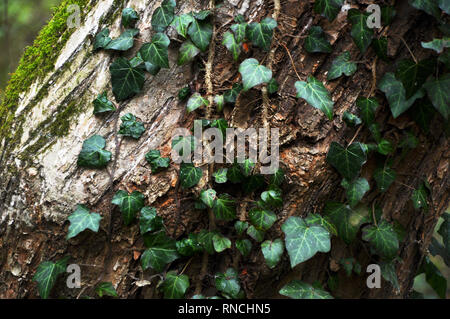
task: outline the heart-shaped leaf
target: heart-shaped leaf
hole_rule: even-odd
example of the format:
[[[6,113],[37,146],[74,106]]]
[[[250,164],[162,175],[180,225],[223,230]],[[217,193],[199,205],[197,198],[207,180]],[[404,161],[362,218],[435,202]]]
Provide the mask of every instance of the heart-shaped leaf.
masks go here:
[[[94,168],[104,168],[111,159],[111,152],[104,150],[106,143],[105,139],[101,136],[97,135],[94,135],[83,142],[82,148],[77,161],[77,165],[81,167]]]
[[[331,221],[336,227],[338,236],[343,239],[346,244],[350,244],[356,237],[356,235],[361,225],[365,221],[365,217],[357,212],[352,210],[349,206],[336,202],[327,202],[325,205],[324,212],[327,220]]]
[[[117,101],[122,101],[140,92],[144,84],[145,78],[145,74],[141,67],[133,67],[129,61],[123,57],[119,57],[111,64],[110,69],[112,86],[112,90],[115,97]]]
[[[314,26],[310,28],[309,34],[305,40],[305,49],[310,53],[330,53],[332,52],[332,48],[329,42],[326,38],[324,33],[321,27],[319,26]]]
[[[179,65],[183,65],[187,63],[192,61],[200,52],[200,50],[189,40],[185,41],[185,43],[184,41],[179,50],[179,53],[177,63]]]
[[[230,195],[226,194],[222,194],[216,199],[215,200],[213,206],[213,211],[217,219],[222,220],[232,220],[236,218],[236,202],[232,199]]]
[[[234,35],[230,32],[226,32],[223,36],[223,40],[222,43],[232,54],[235,61],[237,61],[241,52],[241,49],[239,44],[235,39]]]
[[[110,282],[101,282],[96,286],[95,291],[101,299],[103,296],[118,297],[117,291],[115,289],[112,283]]]
[[[382,220],[377,226],[373,225],[367,226],[362,229],[362,238],[366,241],[370,242],[371,246],[383,257],[388,259],[392,259],[396,256],[399,245],[396,233],[393,228],[389,223],[384,220]]]
[[[213,31],[212,26],[209,22],[203,21],[199,21],[196,19],[193,20],[188,29],[188,33],[193,43],[204,53],[208,48],[209,44],[211,40]]]
[[[109,37],[110,31],[108,28],[103,28],[96,36],[94,42],[94,50],[97,50],[101,48],[104,48],[113,40]]]
[[[180,35],[185,38],[187,38],[187,31],[190,24],[190,23],[194,21],[194,18],[191,13],[187,13],[189,14],[183,14],[174,18],[170,25],[175,28],[179,35]]]
[[[343,4],[343,0],[316,0],[314,4],[314,10],[316,13],[321,14],[327,18],[330,22],[334,20],[336,18],[340,11]]]
[[[258,229],[265,231],[266,231],[276,222],[277,218],[275,213],[268,210],[254,208],[250,210],[249,215],[249,219],[252,224]]]
[[[143,60],[161,68],[169,68],[168,51],[168,47],[170,43],[169,39],[166,34],[161,33],[157,33],[152,37],[152,41],[143,45],[139,51],[143,59]]]
[[[427,59],[419,61],[417,64],[411,60],[403,60],[398,63],[397,68],[395,75],[396,79],[401,81],[405,89],[406,99],[411,98],[422,86],[425,82],[429,75],[433,73],[436,64],[434,59]]]
[[[216,191],[212,189],[207,189],[209,190],[202,190],[200,193],[200,198],[203,203],[207,206],[211,208],[213,207],[213,204],[216,197]]]
[[[160,230],[163,226],[163,221],[162,217],[157,215],[157,212],[155,208],[151,207],[143,207],[140,212],[140,214],[139,223],[141,236],[148,232],[152,232]]]
[[[268,83],[272,77],[272,71],[266,67],[260,64],[256,59],[252,58],[248,58],[241,63],[239,67],[239,71],[242,77],[243,87],[243,91],[246,91],[253,87],[263,83]]]
[[[350,9],[348,12],[348,18],[352,25],[351,35],[355,43],[361,52],[361,53],[365,53],[372,41],[374,32],[373,29],[369,28],[367,24],[368,13],[363,13],[356,9]]]
[[[432,77],[428,82],[424,84],[424,88],[426,89],[428,96],[436,110],[448,121],[449,116],[450,106],[450,74],[446,74],[436,79]]]
[[[144,270],[151,268],[157,272],[162,272],[167,264],[179,258],[176,248],[175,240],[167,236],[163,230],[153,233],[148,233],[144,235],[144,243],[147,248],[141,256],[141,263]]]
[[[137,214],[144,206],[144,195],[138,191],[133,191],[130,195],[128,192],[121,190],[117,191],[112,200],[111,203],[117,205],[121,211],[125,226],[128,225],[133,221]]]
[[[350,76],[356,72],[357,68],[357,66],[355,62],[351,61],[351,56],[349,51],[346,51],[335,59],[333,62],[327,77],[328,80],[333,80],[337,78],[338,78],[344,74],[347,76]]]
[[[158,7],[154,12],[152,16],[151,23],[153,29],[157,32],[162,32],[170,25],[174,18],[174,11],[176,4],[174,0],[164,0],[161,5],[161,7]]]
[[[225,102],[233,104],[236,102],[237,97],[243,88],[243,85],[240,83],[234,83],[231,89],[228,90],[224,92],[224,98]]]
[[[227,181],[227,173],[228,169],[226,168],[222,168],[213,173],[213,177],[214,177],[216,183],[220,184],[228,182]]]
[[[382,192],[388,191],[387,190],[394,181],[396,177],[396,172],[388,166],[386,165],[385,167],[377,168],[374,172],[373,176],[377,184],[378,189]]]
[[[116,110],[112,102],[108,100],[106,92],[102,92],[104,93],[98,95],[96,99],[93,102],[94,106],[94,110],[93,113],[96,114],[107,112],[114,111]]]
[[[364,148],[361,143],[357,142],[353,143],[349,147],[345,148],[336,142],[332,142],[329,149],[326,159],[328,163],[335,167],[342,176],[349,181],[353,181],[353,179],[357,177],[363,164],[367,161],[367,155]]]
[[[237,297],[241,289],[238,274],[233,268],[228,268],[225,273],[219,273],[215,275],[215,283],[216,289],[227,296],[233,298]]]
[[[134,115],[130,113],[128,113],[121,117],[122,122],[119,129],[118,133],[122,135],[131,137],[138,140],[145,131],[145,128],[143,123],[138,121]]]
[[[246,32],[247,37],[255,46],[267,51],[270,49],[272,38],[273,33],[273,29],[277,27],[277,23],[274,19],[270,18],[265,18],[259,23],[254,22],[248,25]]]
[[[366,125],[370,125],[374,123],[375,121],[375,112],[379,105],[378,101],[376,99],[372,98],[365,98],[359,97],[356,102],[356,104],[360,110],[360,115],[362,120]]]
[[[39,294],[42,299],[47,299],[53,287],[56,282],[57,277],[61,274],[66,272],[67,262],[71,256],[67,256],[55,262],[47,261],[40,263],[33,278],[33,281],[37,282]]]
[[[256,241],[259,242],[260,242],[264,239],[265,233],[264,231],[256,228],[256,227],[252,225],[247,228],[247,234]]]
[[[273,241],[267,240],[262,243],[261,245],[261,249],[267,265],[270,269],[273,269],[279,262],[284,251],[284,244],[282,240],[280,239],[276,239]]]
[[[300,81],[296,81],[295,85],[297,93],[297,98],[302,98],[306,100],[310,105],[324,112],[328,118],[328,119],[332,120],[333,116],[333,107],[334,103],[331,99],[329,94],[323,83],[319,81],[311,75],[309,75],[307,81],[308,82]]]
[[[214,249],[215,251],[219,253],[227,249],[231,248],[231,241],[227,238],[219,234],[215,234],[212,238]]]
[[[187,111],[190,112],[191,112],[204,105],[204,106],[208,106],[209,105],[209,101],[201,96],[199,93],[194,93],[189,99],[187,105]]]
[[[67,239],[73,238],[86,229],[89,229],[95,232],[98,232],[100,221],[102,217],[97,213],[91,213],[87,207],[83,205],[78,204],[76,209],[68,218],[70,225],[68,230]]]
[[[110,41],[105,47],[106,50],[125,51],[126,51],[133,47],[134,43],[134,37],[139,33],[139,29],[127,29],[117,38]]]
[[[184,188],[190,188],[198,184],[203,174],[202,169],[194,166],[192,163],[181,163],[180,166],[180,176],[181,186]]]
[[[356,204],[358,204],[365,194],[367,192],[371,189],[370,188],[368,181],[364,178],[358,178],[352,182],[348,182],[345,178],[340,185],[346,189],[346,195],[350,205],[352,207],[356,206]]]
[[[125,28],[134,27],[135,24],[139,18],[139,17],[136,11],[132,8],[124,8],[122,12],[122,17],[121,22],[122,24]]]
[[[159,150],[150,150],[149,152],[145,154],[146,161],[150,164],[152,172],[153,173],[155,173],[165,168],[168,168],[170,163],[170,158],[166,158],[162,157]]]
[[[289,297],[293,299],[334,299],[328,292],[318,288],[314,287],[309,284],[302,282],[298,280],[293,280],[282,288],[279,292],[282,295]]]
[[[188,276],[183,274],[184,275],[179,275],[174,271],[168,272],[164,281],[161,286],[162,290],[164,293],[164,298],[169,299],[182,299],[190,285]]]
[[[235,244],[240,253],[245,257],[246,256],[250,253],[252,248],[252,244],[250,240],[246,239],[238,239]]]
[[[281,195],[281,191],[278,189],[271,189],[262,193],[261,194],[261,198],[263,202],[269,206],[274,207],[282,207],[283,203]]]

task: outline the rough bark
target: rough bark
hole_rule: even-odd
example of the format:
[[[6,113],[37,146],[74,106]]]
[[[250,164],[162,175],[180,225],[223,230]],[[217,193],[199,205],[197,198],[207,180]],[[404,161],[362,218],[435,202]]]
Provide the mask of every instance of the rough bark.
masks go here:
[[[185,114],[185,106],[176,99],[178,90],[187,84],[204,87],[204,72],[191,66],[177,67],[175,61],[179,43],[172,41],[170,52],[171,67],[148,79],[142,93],[123,104],[121,113],[131,112],[146,123],[146,133],[136,142],[116,137],[116,116],[98,118],[92,115],[92,100],[106,88],[111,96],[109,66],[114,57],[108,52],[92,53],[93,36],[106,25],[111,29],[114,37],[120,31],[120,10],[126,6],[133,6],[140,15],[140,41],[147,42],[151,37],[150,18],[160,1],[127,1],[119,5],[113,0],[91,1],[82,26],[74,31],[58,56],[53,71],[35,81],[27,91],[22,93],[15,114],[15,119],[23,118],[24,122],[13,121],[11,132],[23,130],[19,139],[12,143],[10,138],[0,136],[0,250],[0,298],[33,298],[37,296],[36,286],[31,280],[38,263],[68,254],[82,267],[83,293],[92,294],[92,285],[100,279],[113,282],[122,298],[157,297],[154,285],[139,287],[135,280],[147,280],[154,274],[149,271],[143,272],[136,257],[143,246],[137,225],[124,228],[118,211],[109,203],[117,189],[140,190],[146,197],[146,204],[156,207],[162,215],[171,234],[179,215],[175,198],[177,167],[172,165],[168,171],[152,175],[143,155],[150,149],[159,148],[165,157],[169,155],[171,134],[176,127],[191,127],[195,116]],[[372,86],[373,50],[359,58],[365,61],[354,76],[326,83],[326,72],[335,56],[348,49],[355,57],[357,50],[349,34],[350,27],[343,11],[332,24],[312,11],[312,1],[281,1],[281,11],[273,45],[275,49],[273,65],[274,75],[280,84],[278,95],[270,99],[269,125],[281,129],[281,158],[289,181],[283,186],[285,205],[269,237],[281,236],[280,226],[288,216],[305,216],[311,212],[320,213],[326,201],[343,197],[339,176],[324,160],[331,142],[349,143],[355,133],[355,129],[347,128],[341,118],[344,111],[355,111],[355,99],[361,95],[367,96]],[[382,289],[368,289],[365,284],[366,276],[347,278],[341,269],[339,273],[341,285],[335,296],[350,298],[406,297],[410,291],[414,276],[427,249],[434,226],[449,203],[448,141],[444,133],[442,121],[434,119],[430,134],[424,135],[406,114],[393,121],[386,101],[379,95],[378,100],[383,101],[377,117],[384,134],[398,140],[400,130],[407,127],[418,134],[421,144],[395,165],[399,176],[388,192],[380,195],[373,188],[364,201],[381,203],[386,220],[399,222],[406,230],[407,236],[401,244],[399,256],[402,260],[397,269],[401,290],[396,293],[388,282],[383,282]],[[291,270],[285,256],[276,271],[269,270],[264,264],[260,250],[254,249],[248,260],[241,260],[238,266],[240,273],[245,267],[247,275],[240,275],[248,297],[278,297],[279,288],[293,278],[310,282],[319,281],[325,284],[330,269],[335,271],[340,258],[349,256],[350,250],[339,238],[333,238],[331,254],[320,254]],[[427,38],[435,26],[432,18],[408,6],[407,1],[398,1],[396,7],[398,14],[387,32],[404,38],[419,59],[429,54],[420,48],[420,41]],[[284,45],[288,49],[302,81],[311,73],[325,82],[335,102],[334,121],[328,121],[321,112],[295,98],[296,73]],[[107,139],[107,149],[113,152],[113,163],[105,170],[79,169],[75,163],[83,141],[93,134],[100,134]],[[216,13],[215,25],[225,31],[232,14],[241,13],[251,22],[272,14],[273,1],[228,0]],[[84,203],[103,216],[100,233],[85,232],[68,242],[65,238],[68,225],[67,218],[77,203]],[[225,109],[225,115],[237,127],[262,127],[260,94],[257,90],[240,98],[236,109]],[[236,66],[217,36],[212,81],[215,90],[230,87],[238,75]],[[331,38],[335,53],[331,55],[307,54],[303,49],[303,39],[297,36],[311,26],[320,24]],[[177,236],[207,227],[207,217],[202,213],[195,211],[187,201],[182,201]],[[416,187],[422,179],[427,179],[431,185],[430,212],[426,215],[413,209],[410,199],[412,189],[404,185]],[[223,253],[209,259],[207,274],[212,275],[232,264],[232,253]],[[73,104],[79,110],[66,126],[64,134],[52,134],[52,124]],[[389,54],[394,60],[407,59],[409,52],[398,38],[390,38]],[[372,260],[361,244],[351,248],[351,253],[361,261],[364,270]],[[182,12],[207,8],[207,1],[180,1]],[[185,272],[194,279],[200,271],[202,256],[192,259]],[[52,294],[76,297],[81,291],[67,289],[62,281]],[[212,276],[207,276],[203,282],[204,292],[214,293]],[[376,75],[383,75],[391,66],[379,61],[376,65]],[[365,165],[362,175],[370,178],[375,166],[374,160]],[[181,270],[188,260],[172,263],[171,268]],[[363,129],[356,139],[364,142],[369,136]],[[255,49],[253,55],[260,61],[264,54]],[[139,46],[139,42],[126,56],[133,57]],[[187,191],[178,196],[189,196]],[[112,183],[109,174],[114,171]]]

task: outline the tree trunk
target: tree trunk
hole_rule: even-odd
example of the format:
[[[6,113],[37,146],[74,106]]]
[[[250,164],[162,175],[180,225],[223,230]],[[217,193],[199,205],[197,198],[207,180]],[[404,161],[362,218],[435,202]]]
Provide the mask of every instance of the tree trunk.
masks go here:
[[[120,12],[129,5],[139,13],[139,42],[124,56],[132,58],[142,43],[151,39],[151,15],[161,2],[149,0],[133,1],[83,1],[81,26],[74,29],[63,28],[60,33],[61,49],[55,53],[54,65],[48,73],[38,76],[10,105],[6,96],[1,110],[0,157],[0,298],[35,298],[38,294],[32,278],[39,263],[68,255],[82,268],[82,289],[69,289],[60,281],[51,296],[77,297],[83,293],[94,297],[93,286],[100,279],[112,282],[122,298],[146,298],[159,297],[155,284],[140,287],[135,280],[150,280],[151,271],[142,271],[138,257],[144,246],[137,225],[124,227],[118,210],[109,202],[117,190],[138,190],[146,196],[146,205],[155,207],[162,216],[170,235],[177,224],[177,238],[207,227],[208,218],[185,201],[177,208],[177,164],[158,174],[152,174],[143,156],[149,149],[160,149],[163,156],[170,156],[172,132],[178,127],[191,128],[195,115],[185,113],[185,104],[178,101],[178,90],[188,84],[204,89],[204,70],[188,65],[181,67],[175,66],[179,43],[172,41],[169,50],[171,67],[147,79],[142,93],[121,104],[121,114],[131,112],[146,124],[146,133],[137,141],[116,137],[118,113],[100,118],[92,116],[92,102],[104,89],[112,99],[109,67],[115,56],[107,51],[93,52],[93,38],[103,27],[109,27],[113,36],[120,34]],[[375,54],[371,49],[364,55],[360,55],[350,36],[350,26],[343,11],[333,23],[313,12],[313,1],[283,0],[272,46],[274,50],[273,73],[280,85],[277,95],[271,97],[268,117],[269,125],[280,129],[280,153],[287,180],[283,186],[284,206],[269,235],[272,239],[283,236],[280,227],[289,216],[305,216],[309,213],[321,213],[326,201],[343,199],[339,174],[324,160],[332,140],[347,145],[356,132],[342,121],[343,111],[356,111],[355,101],[358,96],[368,96],[373,84],[372,65],[376,67],[377,80],[393,67],[381,61],[373,65]],[[380,204],[387,221],[396,221],[404,227],[407,235],[400,245],[397,271],[400,287],[399,293],[383,280],[381,289],[367,289],[365,269],[373,261],[361,243],[347,247],[340,238],[332,237],[332,253],[321,253],[291,270],[286,255],[274,272],[266,267],[260,249],[254,248],[248,259],[239,261],[238,268],[244,288],[248,298],[277,298],[279,289],[292,279],[326,284],[331,269],[339,274],[340,286],[333,293],[334,297],[355,298],[407,297],[421,261],[427,250],[436,221],[449,205],[448,142],[444,132],[442,120],[435,118],[429,134],[424,134],[406,115],[393,119],[381,91],[376,98],[382,103],[376,117],[384,135],[397,140],[401,129],[408,128],[416,133],[421,143],[396,164],[397,180],[386,193],[377,193],[372,174],[376,163],[372,159],[364,166],[362,174],[372,186],[364,201],[367,205]],[[433,18],[409,6],[406,1],[396,1],[397,16],[391,26],[377,31],[397,36],[389,38],[389,55],[395,61],[410,57],[408,50],[398,36],[403,37],[419,60],[431,54],[420,47],[420,41],[429,40],[436,26]],[[233,14],[242,13],[249,22],[273,15],[273,1],[228,0],[215,11],[215,26],[222,33],[229,28]],[[324,82],[334,101],[334,120],[330,121],[319,111],[295,96],[296,71],[303,81],[310,73]],[[113,153],[113,159],[107,170],[81,169],[76,164],[83,140],[95,134],[102,135],[107,141],[107,149]],[[225,118],[240,128],[262,127],[260,91],[253,90],[240,98],[235,110],[225,109]],[[239,75],[236,64],[222,45],[219,34],[216,38],[212,78],[214,92],[230,87]],[[99,233],[84,232],[70,241],[65,240],[68,226],[67,218],[77,203],[83,203],[103,217]],[[326,82],[326,73],[337,53],[349,50],[361,62],[355,75],[330,82]],[[321,25],[331,40],[335,54],[307,54],[303,47],[304,36],[311,25]],[[232,265],[233,251],[209,257],[206,276],[202,283],[204,294],[214,294],[213,274]],[[431,184],[430,209],[428,215],[414,210],[410,199],[412,190],[425,180]],[[362,266],[362,275],[347,278],[337,261],[350,256],[357,258]],[[191,287],[186,295],[191,298],[202,264],[202,256],[195,256],[184,272],[191,278]],[[177,11],[186,12],[208,8],[208,1],[179,1]],[[262,61],[267,55],[256,48],[245,54]],[[181,259],[171,265],[171,269],[182,271],[189,259]],[[357,141],[366,141],[370,134],[364,128],[357,136]],[[352,6],[364,10],[367,1],[354,1]],[[191,191],[180,191],[179,197],[188,197]],[[11,83],[6,95],[14,93]]]

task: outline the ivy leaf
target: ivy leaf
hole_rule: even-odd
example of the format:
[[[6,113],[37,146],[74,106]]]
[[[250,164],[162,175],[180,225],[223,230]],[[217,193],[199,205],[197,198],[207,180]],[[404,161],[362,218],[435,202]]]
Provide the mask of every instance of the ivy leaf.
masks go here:
[[[379,83],[379,89],[384,92],[388,100],[393,117],[396,118],[412,106],[415,101],[419,98],[424,96],[423,89],[418,91],[410,98],[406,100],[406,94],[405,89],[401,81],[397,80],[393,73],[387,72],[383,77]]]
[[[133,27],[139,18],[139,17],[136,11],[132,8],[124,8],[122,12],[122,17],[121,21],[122,25],[126,28]]]
[[[176,248],[176,244],[175,240],[169,237],[165,234],[164,229],[155,233],[146,233],[144,236],[144,243],[147,248],[141,256],[141,263],[144,270],[151,268],[158,272],[162,272],[167,264],[179,258]]]
[[[298,280],[294,280],[283,287],[279,292],[281,295],[289,297],[293,299],[334,299],[328,292],[305,283]]]
[[[277,219],[276,214],[271,211],[262,209],[257,209],[255,208],[249,211],[249,219],[252,224],[258,229],[261,230],[266,231],[275,223]]]
[[[267,86],[267,90],[269,94],[273,94],[277,92],[279,87],[278,82],[273,78],[268,82]]]
[[[139,223],[141,236],[148,232],[152,232],[160,230],[163,226],[163,221],[162,217],[157,215],[157,212],[155,208],[151,207],[143,207],[140,212],[140,216]]]
[[[362,144],[358,142],[353,143],[346,148],[335,142],[332,142],[329,149],[326,159],[343,177],[349,181],[351,181],[358,176],[361,168],[367,159],[367,155],[364,148]]]
[[[245,177],[246,177],[250,176],[252,172],[254,167],[255,167],[255,163],[254,163],[249,159],[245,159],[244,162],[239,164],[241,171]]]
[[[176,242],[176,246],[177,250],[178,253],[184,256],[191,256],[199,252],[203,251],[203,248],[199,240],[199,238],[198,234],[194,234],[190,233],[188,237]]]
[[[224,96],[222,95],[215,95],[214,99],[214,103],[215,103],[217,107],[216,108],[217,112],[222,112],[225,103]]]
[[[209,105],[209,101],[201,96],[200,93],[195,92],[189,99],[187,105],[187,111],[190,112],[191,112],[200,107],[204,105],[204,106],[208,106]]]
[[[351,35],[355,43],[361,52],[361,53],[365,53],[371,43],[373,39],[374,34],[373,29],[370,29],[367,25],[367,21],[368,15],[367,13],[363,13],[356,9],[350,9],[348,12],[348,18],[352,25]]]
[[[215,234],[212,238],[214,249],[216,252],[220,253],[229,248],[231,248],[231,241],[227,238],[219,234]]]
[[[441,10],[445,12],[446,14],[450,15],[450,3],[446,0],[438,0],[438,4]]]
[[[183,274],[184,275],[179,275],[174,271],[168,272],[164,281],[161,286],[164,293],[164,298],[169,299],[182,299],[190,285],[188,276]]]
[[[96,286],[95,291],[100,298],[104,296],[119,297],[116,290],[111,282],[101,282]]]
[[[326,229],[329,233],[337,236],[338,234],[335,225],[328,221],[328,219],[321,216],[322,215],[316,214],[309,214],[305,220],[305,221],[308,226],[312,226],[317,225],[315,226],[320,226]]]
[[[293,268],[297,265],[313,257],[318,252],[326,252],[330,251],[331,245],[329,232],[321,226],[308,226],[303,219],[296,217],[289,217],[282,226],[282,229],[285,234],[286,248],[290,258],[291,267]]]
[[[221,184],[226,183],[227,181],[227,173],[228,169],[226,168],[222,168],[213,173],[213,177],[214,177],[216,183]]]
[[[266,67],[260,64],[256,59],[252,58],[248,58],[241,63],[239,67],[239,71],[242,77],[243,87],[243,91],[247,91],[251,88],[258,85],[263,83],[267,83],[271,80],[272,76],[272,71]]]
[[[116,110],[112,102],[108,100],[106,92],[102,92],[104,93],[98,95],[96,99],[93,102],[94,106],[94,110],[93,113],[96,114],[107,112],[114,111]]]
[[[310,28],[309,34],[305,40],[305,49],[310,53],[330,53],[332,52],[332,48],[329,42],[326,38],[324,33],[321,27],[319,26],[314,26]]]
[[[180,89],[178,93],[178,97],[180,101],[184,101],[189,97],[191,93],[191,90],[188,84],[187,86]]]
[[[130,195],[128,192],[121,190],[117,191],[112,200],[111,203],[117,205],[121,211],[124,222],[125,225],[129,225],[134,219],[136,215],[144,206],[144,195],[137,191],[133,191]]]
[[[111,159],[111,152],[104,150],[106,143],[105,139],[101,136],[97,135],[94,135],[83,142],[81,151],[78,156],[77,165],[81,167],[94,168],[104,168]]]
[[[221,133],[222,139],[225,140],[226,136],[226,131],[228,127],[228,123],[224,118],[220,118],[220,119],[213,120],[210,125],[212,129],[213,128],[217,128]]]
[[[61,274],[66,272],[67,262],[71,256],[67,256],[55,262],[47,261],[40,263],[33,278],[33,281],[37,282],[39,294],[42,299],[47,299],[56,281],[57,277]]]
[[[234,83],[231,89],[224,92],[224,98],[225,102],[232,104],[234,104],[236,101],[237,97],[243,88],[243,85],[240,83]]]
[[[443,243],[445,247],[448,254],[450,254],[450,213],[447,212],[443,214],[442,217],[444,220],[444,221],[441,225],[438,231],[438,234],[442,236]]]
[[[327,77],[328,80],[333,80],[338,78],[344,74],[347,76],[350,76],[356,72],[357,68],[357,66],[355,62],[351,61],[351,56],[349,51],[346,51],[335,59],[333,62],[330,70]]]
[[[246,256],[249,254],[252,248],[252,244],[250,240],[246,239],[237,239],[235,244],[240,253],[245,257]]]
[[[184,188],[190,188],[198,184],[203,174],[202,169],[194,166],[192,163],[181,163],[180,166],[180,174],[181,186]]]
[[[441,54],[444,50],[444,48],[449,48],[450,46],[450,37],[445,37],[441,39],[433,39],[432,41],[428,42],[421,42],[422,47],[427,49],[431,49],[435,51],[436,51],[437,54]]]
[[[125,51],[126,51],[133,47],[134,43],[134,37],[139,33],[139,29],[127,29],[117,38],[110,41],[105,47],[106,50]]]
[[[381,192],[385,192],[390,186],[394,181],[396,177],[396,172],[388,166],[384,166],[386,167],[381,167],[376,169],[374,172],[373,176],[377,184],[377,186]]]
[[[222,220],[232,220],[236,218],[236,204],[234,200],[232,199],[230,195],[226,194],[221,194],[223,195],[218,196],[218,198],[214,200],[213,209],[213,211],[217,219]]]
[[[278,168],[272,176],[271,174],[270,180],[270,184],[274,185],[279,186],[283,183],[285,174],[284,175],[284,171],[280,168]]]
[[[410,5],[419,10],[421,10],[425,12],[430,15],[434,16],[435,18],[439,20],[441,15],[441,13],[439,9],[438,4],[436,0],[409,0]]]
[[[428,256],[425,256],[419,272],[424,272],[426,276],[426,280],[428,284],[432,287],[440,298],[445,299],[446,297],[447,284],[447,280],[433,262],[429,258]]]
[[[192,61],[200,52],[200,50],[189,40],[185,41],[185,43],[184,41],[179,50],[179,53],[177,63],[179,65],[183,65],[188,63]]]
[[[397,291],[401,290],[400,289],[396,272],[395,265],[395,261],[390,261],[392,262],[381,262],[380,265],[381,272],[382,276],[386,281],[390,282]]]
[[[448,50],[442,54],[438,57],[438,61],[444,64],[447,69],[450,70],[450,51]]]
[[[265,233],[263,230],[260,230],[255,227],[255,226],[252,225],[247,228],[247,234],[256,241],[259,242],[260,242],[264,239]]]
[[[419,210],[423,208],[426,211],[428,211],[428,199],[429,191],[425,185],[425,183],[421,182],[419,188],[414,190],[412,194],[411,198],[413,202],[413,205],[416,210]]]
[[[380,139],[382,140],[378,143],[378,147],[377,150],[380,154],[385,155],[391,154],[395,151],[395,147],[394,146],[390,141],[385,139]]]
[[[96,36],[94,42],[94,50],[98,50],[99,49],[104,48],[113,40],[109,37],[110,31],[108,28],[103,28]]]
[[[273,269],[279,262],[284,251],[284,244],[282,240],[280,239],[276,239],[273,241],[267,240],[262,243],[261,245],[261,249],[267,265],[270,269]]]
[[[243,221],[236,221],[234,227],[238,235],[241,236],[244,232],[249,226],[249,224],[247,222]]]
[[[399,245],[398,239],[396,233],[391,225],[385,220],[381,220],[377,226],[373,225],[366,226],[362,230],[362,236],[363,240],[370,242],[371,246],[380,254],[380,256],[390,260],[396,256]]]
[[[374,39],[372,43],[372,47],[379,58],[384,61],[387,62],[389,61],[388,52],[388,41],[387,37],[381,37],[377,39]]]
[[[162,157],[159,150],[150,150],[149,152],[145,154],[146,161],[150,164],[152,172],[153,173],[155,173],[161,170],[161,169],[169,167],[170,162],[170,158],[166,158]]]
[[[164,0],[161,5],[161,7],[158,7],[154,12],[152,16],[151,23],[153,29],[157,32],[163,32],[170,24],[174,18],[174,11],[176,4],[174,0]]]
[[[136,117],[132,114],[128,113],[121,117],[122,122],[119,129],[118,133],[122,135],[131,137],[135,139],[139,139],[144,132],[145,130],[144,124],[141,122],[137,121]]]
[[[391,24],[393,20],[396,15],[396,11],[394,7],[392,6],[382,6],[381,11],[381,19],[384,25],[386,25],[386,26]]]
[[[225,273],[217,273],[215,276],[215,283],[216,289],[227,296],[233,298],[237,298],[238,295],[241,289],[239,281],[238,274],[233,268],[228,268]]]
[[[360,114],[363,122],[367,125],[370,125],[375,122],[375,112],[379,105],[377,100],[373,98],[363,98],[359,97],[356,102],[357,105],[360,110]]]
[[[277,23],[274,19],[270,18],[265,18],[259,23],[250,23],[247,27],[246,33],[247,37],[255,46],[260,48],[265,51],[269,51],[271,44],[273,32],[273,29],[277,27]]]
[[[265,186],[265,181],[264,177],[260,174],[256,174],[249,177],[250,178],[245,179],[243,183],[242,188],[245,194],[250,194],[259,190]]]
[[[312,106],[319,109],[325,113],[329,120],[332,120],[333,116],[333,107],[334,103],[331,99],[329,94],[327,90],[321,81],[319,81],[311,75],[309,75],[307,81],[308,82],[300,81],[295,82],[295,85],[297,93],[297,98],[303,98]]]
[[[202,10],[202,11],[194,13],[194,17],[198,20],[204,20],[208,17],[210,16],[211,12],[210,10]]]
[[[194,136],[191,135],[187,136],[180,136],[173,138],[171,148],[177,150],[179,155],[182,156],[184,155],[184,151],[186,150],[192,154],[196,147],[196,141]]]
[[[185,38],[187,38],[187,31],[190,24],[190,23],[194,21],[194,18],[191,13],[187,13],[189,14],[183,14],[174,18],[170,25],[175,28],[178,34]]]
[[[161,68],[169,68],[168,51],[168,47],[170,43],[170,39],[165,34],[161,33],[157,33],[152,37],[152,41],[143,45],[139,51],[143,59],[143,60]]]
[[[449,116],[450,104],[450,73],[444,75],[437,79],[433,77],[426,83],[424,84],[424,88],[426,89],[428,96],[436,110],[448,121]]]
[[[281,191],[276,189],[272,189],[261,193],[261,198],[264,203],[272,207],[282,207],[283,203],[281,196]]]
[[[364,222],[364,218],[360,215],[351,210],[349,206],[336,202],[327,202],[325,205],[324,211],[326,218],[332,222],[336,227],[338,236],[348,245],[355,239],[360,226]]]
[[[247,28],[248,24],[244,22],[241,23],[239,23],[231,25],[230,29],[232,30],[235,36],[235,39],[237,43],[243,43],[246,37]]]
[[[340,11],[343,4],[343,0],[316,0],[314,4],[314,10],[316,13],[321,14],[324,16],[331,22],[336,18]]]
[[[145,74],[143,70],[139,67],[133,67],[129,61],[123,57],[119,57],[111,64],[110,69],[112,86],[112,90],[115,97],[117,101],[122,101],[140,92],[144,84],[145,78]]]
[[[200,193],[200,198],[203,203],[210,208],[214,207],[213,206],[214,201],[216,197],[216,191],[212,189],[207,189],[209,190],[202,190]]]
[[[223,35],[223,39],[222,43],[232,54],[235,61],[237,61],[241,52],[241,50],[240,46],[236,40],[235,40],[234,36],[231,32],[227,32]]]
[[[195,19],[190,25],[188,29],[188,33],[193,43],[203,52],[207,51],[212,35],[213,31],[212,26],[210,23],[203,21],[199,21]]]
[[[402,82],[405,89],[405,94],[406,99],[411,98],[422,86],[425,82],[429,75],[433,73],[435,66],[435,60],[431,59],[426,59],[416,63],[411,60],[403,60],[399,62],[395,75],[396,78]]]
[[[358,204],[365,194],[367,192],[371,189],[370,188],[368,181],[364,178],[357,178],[357,179],[351,182],[349,182],[345,179],[342,180],[341,186],[345,188],[346,190],[346,195],[350,205],[352,207],[356,206],[357,202]]]
[[[236,163],[235,163],[228,169],[227,174],[227,178],[230,182],[234,184],[243,182],[244,176],[241,171],[240,166]]]
[[[348,126],[353,127],[360,125],[362,123],[361,119],[357,116],[347,111],[345,111],[343,115],[343,119],[346,123]]]
[[[87,207],[83,205],[78,204],[76,209],[68,218],[70,225],[68,230],[67,239],[73,238],[86,229],[89,229],[95,232],[98,232],[100,221],[102,217],[97,213],[91,213]]]

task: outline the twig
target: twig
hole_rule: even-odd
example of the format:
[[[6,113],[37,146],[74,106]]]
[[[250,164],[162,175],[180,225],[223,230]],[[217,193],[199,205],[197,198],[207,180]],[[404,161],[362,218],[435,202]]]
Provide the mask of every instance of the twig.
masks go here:
[[[180,274],[181,276],[187,268],[191,262],[193,258],[194,257],[191,257],[186,264],[182,270]]]
[[[369,97],[370,98],[374,92],[376,88],[377,81],[376,72],[376,68],[378,57],[375,57],[375,58],[372,65],[372,83],[368,98]]]
[[[362,127],[362,125],[360,125],[357,130],[356,132],[349,143],[347,144],[350,145],[351,145],[359,133]]]
[[[296,68],[295,65],[294,61],[291,54],[289,50],[284,43],[280,42],[280,46],[281,44],[285,49],[286,50],[291,61],[291,63],[293,67],[295,73],[299,80],[302,80],[298,73]]]
[[[414,55],[412,51],[405,40],[402,36],[394,35],[396,37],[400,39],[403,43],[409,52],[411,56],[416,64],[418,63],[418,61]]]

